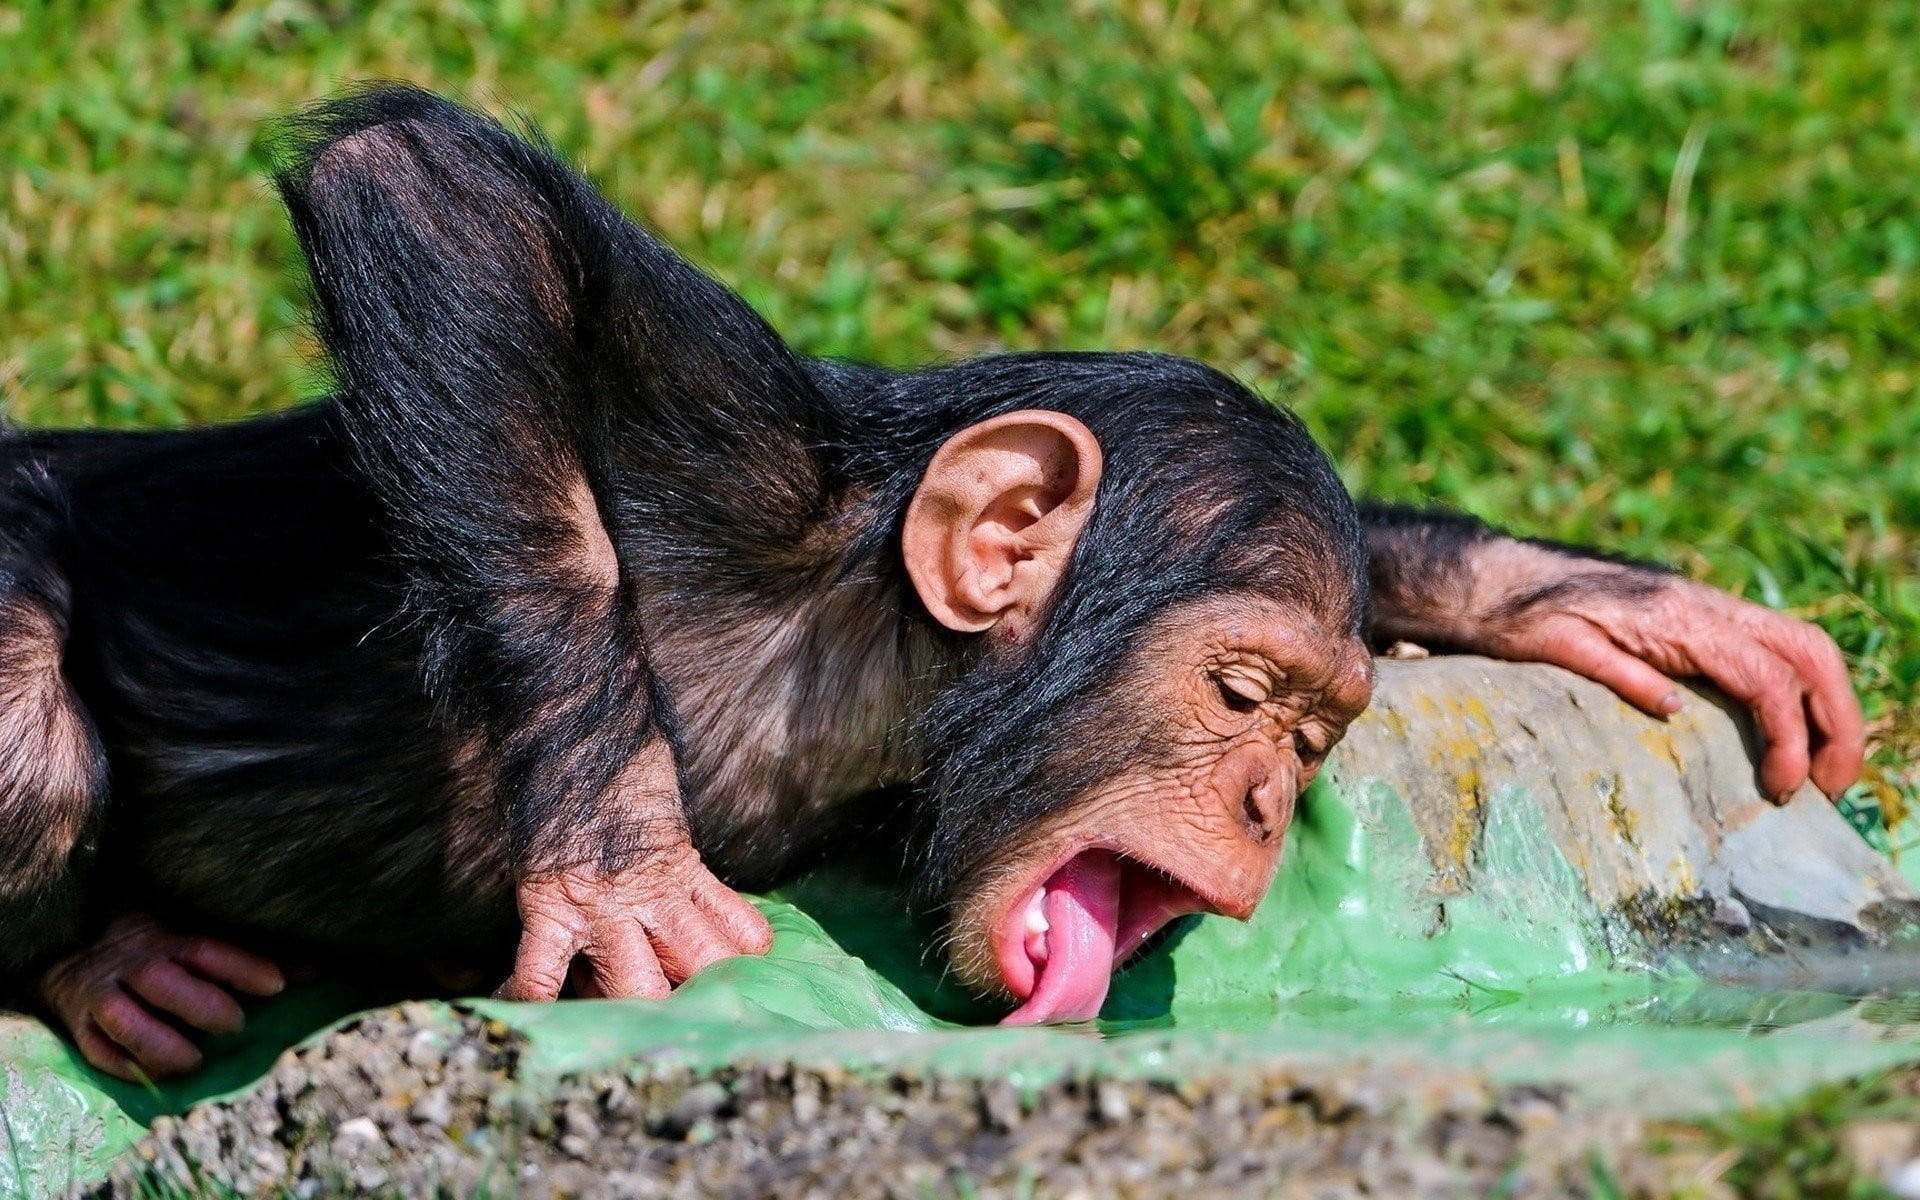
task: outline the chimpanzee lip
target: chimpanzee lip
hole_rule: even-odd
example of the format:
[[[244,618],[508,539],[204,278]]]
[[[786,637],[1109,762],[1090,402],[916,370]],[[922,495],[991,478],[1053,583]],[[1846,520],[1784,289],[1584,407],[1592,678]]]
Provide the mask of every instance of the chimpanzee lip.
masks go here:
[[[1043,870],[1033,871],[1013,894],[1014,900],[992,925],[994,957],[1004,986],[1017,1000],[1025,1002],[1033,993],[1040,975],[1026,950],[1026,914],[1038,893],[1076,859],[1089,854],[1109,853],[1121,864],[1120,907],[1112,968],[1118,972],[1145,944],[1172,921],[1192,913],[1221,911],[1222,905],[1179,874],[1112,841],[1103,839],[1074,843],[1060,852]]]

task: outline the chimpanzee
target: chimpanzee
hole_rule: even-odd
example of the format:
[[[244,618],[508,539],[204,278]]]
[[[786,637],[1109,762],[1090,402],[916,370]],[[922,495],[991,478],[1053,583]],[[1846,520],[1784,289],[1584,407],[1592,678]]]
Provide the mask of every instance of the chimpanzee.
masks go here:
[[[1862,763],[1862,723],[1837,650],[1816,630],[1652,568],[1498,534],[1463,517],[1354,505],[1300,422],[1214,369],[1156,354],[1016,354],[906,372],[800,357],[738,299],[632,224],[545,149],[430,93],[383,85],[320,106],[294,122],[278,182],[310,267],[317,327],[338,385],[326,402],[279,416],[183,433],[9,432],[0,546],[0,965],[21,993],[47,1003],[95,1065],[124,1076],[184,1071],[198,1060],[188,1034],[239,1025],[238,995],[277,991],[280,969],[227,939],[287,954],[491,965],[506,997],[657,996],[715,960],[768,948],[769,926],[732,888],[764,887],[876,830],[899,831],[922,902],[948,915],[956,972],[1029,1023],[1091,1017],[1115,968],[1173,916],[1203,910],[1246,918],[1271,881],[1296,795],[1370,697],[1370,644],[1402,639],[1570,666],[1656,714],[1678,707],[1668,675],[1704,675],[1752,705],[1769,744],[1760,777],[1771,792],[1847,786]]]

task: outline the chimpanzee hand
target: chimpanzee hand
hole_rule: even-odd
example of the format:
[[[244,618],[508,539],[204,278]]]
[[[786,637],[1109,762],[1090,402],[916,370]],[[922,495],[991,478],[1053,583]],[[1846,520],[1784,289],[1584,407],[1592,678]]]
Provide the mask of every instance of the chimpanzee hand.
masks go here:
[[[582,996],[663,998],[676,985],[714,962],[740,954],[763,954],[771,944],[771,929],[758,910],[718,880],[705,867],[690,843],[649,854],[627,870],[605,874],[585,867],[526,878],[517,892],[524,929],[512,975],[497,994],[512,1001],[557,999],[577,956],[584,968],[575,974],[576,990]]]
[[[1363,507],[1372,589],[1372,636],[1379,645],[1400,639],[1517,660],[1551,662],[1606,684],[1628,701],[1657,716],[1677,711],[1682,700],[1670,677],[1702,676],[1751,708],[1767,744],[1759,771],[1761,788],[1783,801],[1809,780],[1835,798],[1859,777],[1866,752],[1862,714],[1837,648],[1821,629],[1653,568],[1547,543],[1508,538],[1470,516],[1372,503]]]
[[[759,911],[712,875],[690,841],[671,747],[656,737],[629,764],[596,813],[598,828],[575,829],[572,836],[593,852],[564,859],[563,865],[526,872],[516,890],[523,930],[512,974],[497,993],[501,998],[526,1001],[555,1000],[571,975],[581,996],[664,998],[674,986],[715,961],[741,954],[762,954],[771,946],[771,928]]]
[[[68,1029],[88,1063],[130,1083],[182,1073],[195,1069],[202,1056],[179,1026],[214,1034],[231,1033],[241,1029],[245,1017],[233,992],[265,997],[281,992],[286,980],[276,964],[216,939],[172,933],[143,914],[128,914],[113,920],[98,943],[48,968],[41,980],[41,998]]]
[[[1549,588],[1535,601],[1490,624],[1474,648],[1505,658],[1555,663],[1607,685],[1631,703],[1658,716],[1677,711],[1682,701],[1670,677],[1702,676],[1752,709],[1767,745],[1759,771],[1762,789],[1783,801],[1809,780],[1829,796],[1837,797],[1860,776],[1865,750],[1863,719],[1840,652],[1828,636],[1816,627],[1700,584],[1651,572],[1618,568],[1632,574],[1634,586],[1624,589],[1574,587],[1560,594]]]

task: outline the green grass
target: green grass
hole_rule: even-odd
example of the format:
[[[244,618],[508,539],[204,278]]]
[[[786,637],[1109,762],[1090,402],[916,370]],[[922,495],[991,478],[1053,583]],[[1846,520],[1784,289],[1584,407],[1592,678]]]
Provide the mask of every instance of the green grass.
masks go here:
[[[1452,503],[1516,529],[1663,559],[1712,582],[1820,620],[1847,648],[1875,722],[1881,783],[1904,789],[1920,737],[1920,464],[1920,19],[1913,4],[1870,0],[1506,3],[1489,0],[1211,0],[1033,5],[976,0],[603,6],[445,0],[43,4],[0,3],[0,388],[25,422],[144,427],[216,420],[282,406],[313,390],[291,234],[262,179],[265,122],[357,78],[402,77],[526,112],[622,202],[749,296],[803,350],[905,363],[1011,347],[1151,347],[1207,358],[1300,408],[1363,492]]]
[[[1920,1103],[1920,1072],[1902,1069],[1818,1087],[1787,1103],[1743,1110],[1709,1120],[1655,1125],[1645,1148],[1664,1162],[1675,1200],[1718,1200],[1733,1196],[1770,1200],[1895,1200],[1880,1173],[1890,1164],[1861,1161],[1858,1155],[1872,1144],[1861,1136],[1876,1127],[1887,1131],[1911,1126]],[[1897,1167],[1908,1155],[1901,1151],[1890,1165]]]

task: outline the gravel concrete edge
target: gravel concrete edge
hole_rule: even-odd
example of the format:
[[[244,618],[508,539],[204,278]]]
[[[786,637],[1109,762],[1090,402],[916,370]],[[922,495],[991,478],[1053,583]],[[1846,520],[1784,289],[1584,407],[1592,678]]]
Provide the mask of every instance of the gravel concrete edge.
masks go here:
[[[565,1195],[590,1197],[1103,1196],[1129,1197],[1595,1195],[1636,1172],[1640,1122],[1632,1114],[1592,1107],[1567,1090],[1495,1085],[1470,1073],[1413,1066],[1328,1067],[1160,1082],[1075,1077],[1021,1095],[1006,1081],[886,1075],[789,1066],[738,1068],[702,1075],[664,1065],[566,1077],[532,1095],[516,1078],[521,1039],[503,1024],[418,1004],[367,1013],[318,1043],[288,1052],[262,1083],[241,1096],[158,1121],[91,1196]]]

